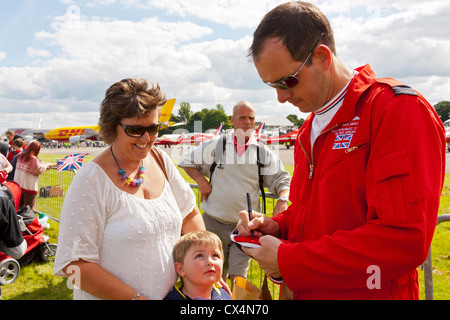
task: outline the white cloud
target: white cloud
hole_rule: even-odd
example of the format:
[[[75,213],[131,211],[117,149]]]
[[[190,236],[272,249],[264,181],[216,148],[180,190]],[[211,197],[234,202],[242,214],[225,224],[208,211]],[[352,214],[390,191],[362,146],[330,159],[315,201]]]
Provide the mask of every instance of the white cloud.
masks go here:
[[[336,42],[339,56],[351,67],[356,67],[370,62],[370,64],[378,76],[394,77],[408,84],[421,91],[425,96],[433,104],[450,98],[450,87],[426,85],[433,79],[447,79],[450,72],[450,63],[446,60],[450,53],[450,35],[444,27],[450,15],[450,5],[444,1],[388,1],[382,0],[379,5],[375,15],[367,10],[368,17],[351,15],[339,12],[337,7],[328,8],[333,14],[332,23],[335,30]],[[341,8],[349,8],[354,4],[357,8],[363,1],[350,1],[344,0]],[[372,1],[368,1],[369,8],[374,8]]]
[[[31,57],[51,57],[52,55],[52,53],[50,51],[42,49],[40,49],[33,47],[28,47],[27,50],[27,54]]]
[[[151,18],[137,22],[119,20],[83,19],[79,29],[67,22],[67,15],[55,19],[53,24],[54,32],[38,32],[37,38],[45,41],[62,51],[61,55],[48,60],[41,67],[2,68],[0,74],[1,94],[5,97],[22,97],[86,100],[99,101],[107,86],[125,77],[143,76],[154,81],[164,82],[168,74],[174,77],[180,73],[171,65],[176,65],[178,70],[186,70],[187,75],[200,73],[207,69],[209,63],[203,54],[175,48],[182,43],[210,33],[210,29],[187,22],[177,23],[165,23],[156,18]],[[45,52],[34,48],[27,48],[30,55],[45,55]],[[48,112],[54,111],[55,105],[49,103]]]
[[[0,107],[1,113],[6,112],[17,112],[18,108],[7,108],[4,102],[7,98],[20,100],[23,99],[39,99],[44,97],[46,93],[45,82],[42,82],[42,70],[38,67],[33,67],[24,67],[20,68],[16,67],[0,67],[0,95],[2,98],[2,103]]]
[[[265,0],[253,1],[230,0],[214,1],[196,1],[174,0],[170,1],[160,0],[148,0],[146,1],[132,1],[136,5],[143,5],[149,8],[155,8],[167,10],[168,14],[175,14],[181,17],[193,17],[219,24],[225,24],[233,28],[252,28],[256,26],[264,15],[275,6],[286,1]]]
[[[6,52],[1,52],[0,50],[0,62],[5,59],[7,55]]]

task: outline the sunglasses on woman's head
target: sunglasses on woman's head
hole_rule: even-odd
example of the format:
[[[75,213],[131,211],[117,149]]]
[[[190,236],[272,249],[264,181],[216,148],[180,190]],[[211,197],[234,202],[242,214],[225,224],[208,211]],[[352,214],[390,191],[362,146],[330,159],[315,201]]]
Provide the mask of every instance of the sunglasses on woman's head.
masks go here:
[[[320,42],[324,34],[325,33],[322,33],[319,38],[314,45],[312,49],[303,63],[300,67],[294,74],[290,75],[287,76],[277,81],[272,83],[273,82],[264,81],[264,83],[276,89],[282,89],[284,90],[291,89],[297,85],[299,81],[297,77],[297,75],[304,66],[309,59]]]
[[[119,124],[123,129],[126,135],[130,136],[131,137],[139,137],[143,136],[145,132],[148,132],[150,136],[154,136],[155,135],[159,132],[161,125],[161,123],[158,123],[147,127],[137,126]]]

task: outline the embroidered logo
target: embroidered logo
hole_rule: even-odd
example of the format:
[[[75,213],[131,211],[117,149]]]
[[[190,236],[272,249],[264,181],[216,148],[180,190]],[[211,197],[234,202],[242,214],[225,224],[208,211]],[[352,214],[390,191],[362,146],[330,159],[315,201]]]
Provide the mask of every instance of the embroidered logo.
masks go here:
[[[337,129],[332,131],[335,135],[335,139],[332,148],[333,150],[346,149],[350,148],[351,142],[353,138],[353,136],[357,129],[359,122],[360,119],[357,115],[352,121],[343,125]]]

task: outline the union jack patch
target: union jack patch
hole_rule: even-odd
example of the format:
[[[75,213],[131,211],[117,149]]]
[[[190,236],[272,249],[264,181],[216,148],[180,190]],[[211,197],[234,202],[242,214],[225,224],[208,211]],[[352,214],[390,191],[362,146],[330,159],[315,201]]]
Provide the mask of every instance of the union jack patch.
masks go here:
[[[332,150],[333,149],[346,149],[350,147],[350,144],[353,137],[353,134],[337,134],[333,146]]]

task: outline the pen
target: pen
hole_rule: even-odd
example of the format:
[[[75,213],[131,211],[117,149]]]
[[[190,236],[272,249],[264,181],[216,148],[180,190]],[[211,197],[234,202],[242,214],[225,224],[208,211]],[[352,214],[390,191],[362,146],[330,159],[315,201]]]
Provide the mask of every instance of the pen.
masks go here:
[[[252,209],[250,195],[249,193],[246,193],[247,199],[248,209],[249,217],[249,221],[251,221],[253,219],[252,214]],[[253,239],[254,235],[254,230],[251,230],[251,236]]]

